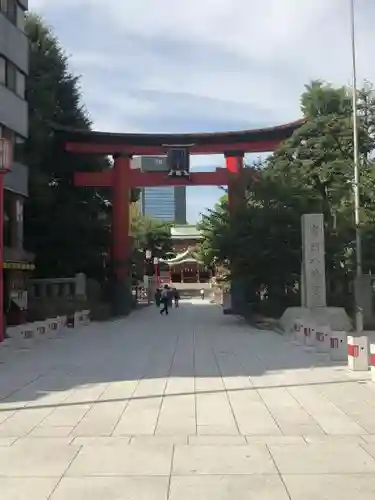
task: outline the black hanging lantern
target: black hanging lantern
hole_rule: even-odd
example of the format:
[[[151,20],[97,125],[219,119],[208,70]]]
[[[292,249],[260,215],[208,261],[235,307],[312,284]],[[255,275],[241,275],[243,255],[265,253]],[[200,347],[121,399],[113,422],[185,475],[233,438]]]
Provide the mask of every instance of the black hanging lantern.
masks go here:
[[[169,147],[167,154],[168,176],[175,177],[189,177],[190,173],[190,164],[189,151],[188,147],[184,146],[177,146],[175,147]]]

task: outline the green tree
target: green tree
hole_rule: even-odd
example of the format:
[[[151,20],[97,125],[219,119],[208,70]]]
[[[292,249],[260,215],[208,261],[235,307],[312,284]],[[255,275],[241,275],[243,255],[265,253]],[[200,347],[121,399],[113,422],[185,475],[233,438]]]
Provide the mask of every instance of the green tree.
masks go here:
[[[30,170],[30,195],[25,208],[25,246],[36,254],[37,274],[45,276],[68,276],[80,271],[101,278],[102,268],[102,255],[109,247],[109,237],[107,217],[111,206],[103,199],[103,194],[93,189],[75,188],[73,184],[73,173],[79,171],[99,171],[108,167],[108,161],[104,158],[95,158],[64,153],[55,141],[51,124],[56,124],[90,130],[91,123],[87,113],[82,103],[79,86],[79,79],[70,73],[66,55],[50,28],[37,15],[29,14],[26,24],[26,33],[30,41],[30,72],[27,85],[27,98],[29,102],[29,112],[30,134],[25,147],[25,160]]]
[[[301,97],[301,107],[307,122],[270,157],[267,167],[281,183],[285,180],[299,190],[306,187],[315,201],[314,210],[324,213],[326,229],[326,250],[327,272],[330,282],[349,281],[353,274],[354,238],[353,196],[352,184],[353,178],[353,140],[352,95],[351,90],[344,87],[336,88],[318,81],[307,86]],[[375,168],[373,163],[375,111],[375,103],[372,85],[367,83],[358,91],[359,125],[359,141],[361,177],[360,181],[361,201],[361,221],[364,240],[365,271],[375,267],[375,259],[371,257],[375,215],[375,208],[373,192]]]
[[[274,176],[281,180],[286,178],[296,186],[308,186],[328,220],[333,216],[336,223],[341,214],[346,218],[348,214],[348,207],[352,208],[353,148],[352,97],[350,89],[344,87],[336,88],[315,80],[306,89],[301,98],[301,108],[307,121],[270,158],[267,168],[273,170]],[[371,86],[367,84],[358,93],[360,115],[359,140],[361,159],[368,158],[374,147],[375,102]],[[372,161],[362,162],[361,173],[363,177],[362,188],[362,196],[366,196],[366,178],[372,175]]]
[[[156,220],[142,214],[140,210],[139,203],[134,203],[131,208],[130,219],[131,229],[131,233],[133,240],[133,252],[132,256],[133,272],[133,279],[138,280],[142,279],[145,269],[145,254],[146,250],[151,250],[152,258],[149,270],[153,269],[152,261],[154,257],[161,258],[166,258],[173,248],[171,236],[171,230],[170,225],[164,222]]]
[[[137,203],[133,203],[131,210],[131,233],[133,237],[134,244],[134,248],[144,252],[147,249],[152,252],[153,257],[164,258],[173,250],[171,235],[171,225],[165,222],[157,220],[142,214]]]
[[[238,180],[246,184],[247,194],[247,204],[229,219],[228,208],[225,200],[202,220],[201,227],[205,240],[200,255],[206,262],[214,260],[229,270],[229,261],[238,263],[233,270],[247,277],[249,296],[264,286],[271,297],[280,302],[287,288],[291,288],[299,279],[301,255],[301,241],[300,218],[303,213],[323,212],[325,219],[326,245],[326,265],[328,277],[329,302],[343,304],[348,283],[353,276],[354,234],[352,181],[353,177],[353,141],[352,96],[350,90],[344,87],[335,88],[320,81],[315,81],[306,87],[301,97],[301,109],[306,119],[305,123],[266,160],[263,165],[255,165],[260,183],[248,183],[246,178]],[[365,270],[375,270],[375,259],[373,255],[373,244],[375,240],[375,206],[373,192],[375,168],[373,159],[375,128],[375,102],[372,86],[368,83],[358,92],[359,112],[359,141],[361,161],[361,214]],[[335,283],[341,291],[339,297],[329,283]]]
[[[203,219],[200,228],[204,237],[201,253],[201,257],[206,264],[213,261],[223,268],[228,278],[246,278],[247,300],[256,300],[256,293],[262,288],[266,288],[270,297],[273,297],[281,303],[285,294],[285,286],[293,287],[298,279],[300,271],[301,238],[300,231],[300,215],[306,211],[310,202],[307,192],[293,192],[288,185],[281,185],[266,170],[258,172],[257,181],[247,184],[247,202],[244,208],[230,216],[225,199],[218,207]],[[237,262],[235,267],[230,267],[230,262]]]

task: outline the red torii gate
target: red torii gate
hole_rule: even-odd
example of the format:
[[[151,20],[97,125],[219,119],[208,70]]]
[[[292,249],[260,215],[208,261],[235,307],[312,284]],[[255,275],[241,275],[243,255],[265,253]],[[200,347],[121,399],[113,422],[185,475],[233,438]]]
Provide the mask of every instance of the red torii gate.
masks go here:
[[[129,307],[127,296],[129,273],[128,265],[131,246],[129,235],[129,227],[130,189],[137,187],[175,186],[217,186],[228,185],[229,206],[232,211],[238,200],[244,197],[244,188],[242,193],[234,190],[235,182],[243,168],[243,158],[246,153],[261,153],[274,151],[282,141],[287,140],[304,121],[300,120],[288,124],[264,129],[217,133],[175,134],[127,134],[109,133],[56,127],[55,131],[59,140],[63,141],[65,151],[76,154],[112,155],[115,159],[113,168],[100,172],[81,172],[75,174],[75,185],[79,187],[111,188],[112,192],[113,215],[112,221],[113,249],[112,256],[116,280],[115,307],[117,314],[125,314]],[[163,172],[142,172],[138,169],[131,169],[131,160],[133,156],[152,155],[164,155],[174,148],[186,148],[189,154],[224,154],[226,161],[226,168],[219,168],[212,172],[192,172],[188,177],[169,177]],[[233,300],[235,295],[232,290]]]

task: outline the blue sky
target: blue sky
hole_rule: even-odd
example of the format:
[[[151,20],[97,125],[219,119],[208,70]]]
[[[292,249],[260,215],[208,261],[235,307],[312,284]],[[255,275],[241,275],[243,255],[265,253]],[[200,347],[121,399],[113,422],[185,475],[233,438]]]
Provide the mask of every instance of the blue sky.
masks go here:
[[[351,79],[349,15],[349,0],[120,0],[113,2],[98,0],[29,0],[30,8],[42,15],[54,30],[70,58],[71,70],[81,77],[83,100],[93,120],[95,129],[118,132],[168,132],[219,131],[262,127],[299,119],[299,97],[305,84],[316,77],[338,84],[349,84]],[[356,0],[357,22],[358,78],[375,81],[373,58],[375,51],[375,32],[373,28],[375,9],[374,0]],[[212,207],[221,194],[217,188],[202,188],[188,189],[188,219],[193,223],[207,207]],[[194,169],[211,169],[224,163],[222,157],[193,157]]]

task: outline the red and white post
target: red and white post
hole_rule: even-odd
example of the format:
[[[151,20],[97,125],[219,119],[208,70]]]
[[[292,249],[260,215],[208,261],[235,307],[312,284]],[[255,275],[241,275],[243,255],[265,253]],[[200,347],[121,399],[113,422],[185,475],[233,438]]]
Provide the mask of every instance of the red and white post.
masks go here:
[[[344,361],[347,359],[348,347],[347,332],[343,331],[338,331],[334,330],[336,331],[331,331],[330,346],[330,359],[333,361]]]
[[[365,336],[356,337],[352,336],[348,336],[348,368],[353,371],[368,371],[369,348],[368,345],[368,338]]]
[[[318,325],[315,332],[316,344],[316,349],[317,353],[324,353],[329,354],[330,350],[330,326],[328,325]]]
[[[371,374],[371,378],[374,383],[375,381],[375,344],[371,344],[370,347],[370,358]]]

